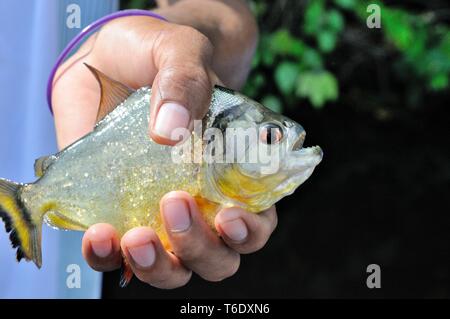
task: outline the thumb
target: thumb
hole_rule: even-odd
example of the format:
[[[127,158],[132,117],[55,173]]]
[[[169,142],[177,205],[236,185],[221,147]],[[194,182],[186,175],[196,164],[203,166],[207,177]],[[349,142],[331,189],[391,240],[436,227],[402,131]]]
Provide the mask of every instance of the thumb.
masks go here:
[[[193,124],[194,120],[202,119],[209,107],[215,75],[202,66],[195,65],[173,65],[161,68],[156,76],[152,86],[152,95],[150,105],[151,110],[150,125],[150,135],[154,141],[161,144],[174,145],[182,139],[181,135],[176,136],[176,129],[184,128],[190,131],[193,129]]]

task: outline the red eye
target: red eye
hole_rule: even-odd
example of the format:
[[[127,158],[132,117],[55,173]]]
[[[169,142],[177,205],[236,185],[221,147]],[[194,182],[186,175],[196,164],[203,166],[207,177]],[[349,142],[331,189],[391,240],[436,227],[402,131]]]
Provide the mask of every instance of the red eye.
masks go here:
[[[260,130],[260,139],[263,143],[268,144],[276,144],[280,142],[282,140],[283,136],[283,131],[281,127],[277,125],[272,123],[268,123],[268,124],[263,125],[261,129]]]

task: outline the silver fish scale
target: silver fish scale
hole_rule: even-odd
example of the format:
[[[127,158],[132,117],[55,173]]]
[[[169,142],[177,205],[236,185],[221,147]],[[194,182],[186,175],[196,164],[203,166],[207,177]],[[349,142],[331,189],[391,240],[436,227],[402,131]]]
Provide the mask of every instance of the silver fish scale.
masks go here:
[[[199,193],[201,188],[199,172],[199,164],[189,163],[174,163],[171,159],[171,147],[157,144],[148,137],[149,106],[151,93],[150,88],[142,88],[134,93],[123,103],[98,123],[94,131],[58,154],[55,162],[38,182],[24,192],[28,202],[38,206],[33,209],[51,209],[83,225],[89,226],[95,223],[107,221],[117,228],[121,234],[133,227],[147,225],[155,228],[159,228],[159,200],[166,193],[173,190],[183,190],[195,195]],[[217,100],[225,96],[221,95],[215,98],[217,105],[229,106],[231,101],[221,103]]]
[[[244,103],[244,96],[236,94],[231,94],[223,91],[219,89],[215,89],[212,97],[211,106],[209,114],[210,118],[215,117],[224,111],[224,110],[232,108],[234,106]]]

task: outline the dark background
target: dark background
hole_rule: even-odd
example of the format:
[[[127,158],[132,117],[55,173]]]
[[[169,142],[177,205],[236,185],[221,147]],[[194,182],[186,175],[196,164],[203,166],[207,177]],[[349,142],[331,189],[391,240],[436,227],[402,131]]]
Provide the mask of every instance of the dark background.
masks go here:
[[[367,29],[361,8],[351,0],[319,1],[322,5],[319,25],[305,33],[306,23],[315,24],[310,1],[251,1],[261,27],[261,42],[249,80],[244,92],[259,101],[268,101],[271,107],[291,117],[303,125],[308,133],[306,145],[320,145],[324,151],[324,159],[311,178],[292,195],[278,203],[279,225],[266,247],[255,254],[243,256],[240,269],[236,275],[219,283],[206,282],[195,276],[186,287],[168,291],[160,290],[141,283],[136,279],[125,289],[118,288],[119,272],[107,273],[104,278],[103,293],[104,298],[219,298],[263,297],[278,298],[323,298],[418,297],[435,298],[450,297],[450,171],[448,78],[450,59],[449,8],[445,1],[385,1],[382,5],[382,26],[380,30]],[[298,89],[283,85],[293,79],[300,87],[301,79],[325,72],[335,80],[317,84],[309,94],[299,94]],[[373,262],[381,267],[381,289],[368,289],[366,285],[366,267]],[[151,7],[151,1],[122,1],[122,7]],[[330,41],[330,26],[323,20],[331,10],[334,17],[334,40]],[[274,35],[281,30],[288,30],[291,38],[276,40]],[[304,60],[313,52],[320,63]],[[344,26],[336,19],[336,11],[341,16]],[[320,36],[321,32],[329,32],[328,36]],[[318,104],[317,94],[324,102]]]

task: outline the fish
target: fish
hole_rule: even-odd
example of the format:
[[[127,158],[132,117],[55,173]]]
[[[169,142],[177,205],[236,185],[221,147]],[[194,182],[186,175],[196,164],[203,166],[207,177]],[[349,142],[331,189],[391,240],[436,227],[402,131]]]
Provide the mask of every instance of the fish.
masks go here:
[[[171,249],[159,210],[159,202],[163,195],[174,190],[186,191],[194,197],[206,222],[214,229],[214,217],[221,208],[235,206],[257,213],[268,209],[282,198],[294,192],[296,188],[308,179],[322,159],[323,153],[319,146],[303,147],[306,133],[301,125],[283,115],[276,113],[234,90],[216,85],[213,89],[210,107],[205,117],[197,122],[192,132],[178,132],[181,141],[174,146],[160,145],[152,140],[147,133],[150,117],[149,107],[153,89],[147,86],[134,90],[119,82],[112,79],[92,66],[85,64],[99,82],[101,95],[96,124],[92,131],[54,155],[39,158],[34,165],[36,181],[26,184],[0,179],[0,213],[13,247],[17,249],[17,260],[33,261],[39,269],[42,265],[41,234],[43,222],[57,229],[84,231],[96,223],[108,223],[115,227],[121,236],[134,227],[149,226],[153,228],[166,248]]]

